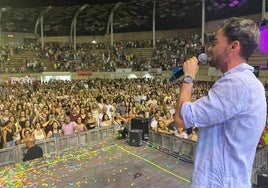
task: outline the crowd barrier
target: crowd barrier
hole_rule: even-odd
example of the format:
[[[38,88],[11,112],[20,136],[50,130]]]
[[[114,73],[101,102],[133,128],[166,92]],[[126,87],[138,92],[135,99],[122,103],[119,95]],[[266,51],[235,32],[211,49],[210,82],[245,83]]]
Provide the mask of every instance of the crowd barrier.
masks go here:
[[[150,130],[149,133],[149,142],[153,144],[162,149],[165,149],[169,151],[169,153],[173,155],[178,157],[179,159],[184,160],[191,162],[193,162],[195,154],[196,146],[196,142],[193,141],[188,139],[181,139],[173,135],[170,135],[158,133],[154,131]]]
[[[153,144],[160,148],[166,149],[168,150],[170,154],[175,155],[180,159],[185,160],[189,162],[193,162],[196,150],[196,142],[189,140],[185,139],[181,139],[173,135],[160,134],[154,131],[150,130],[149,135],[149,141]],[[268,146],[266,146],[262,148],[258,150],[257,150],[253,165],[253,167],[251,179],[252,184],[257,185],[258,175],[261,170],[267,170],[268,168]]]
[[[66,151],[74,147],[75,147],[87,144],[96,144],[102,141],[106,140],[113,139],[114,135],[114,127],[112,126],[110,127],[106,127],[96,128],[88,131],[82,132],[78,134],[74,134],[66,136],[62,136],[57,138],[51,138],[43,140],[37,141],[35,143],[43,149],[44,156],[48,156],[54,154],[58,154],[63,151]],[[0,150],[0,166],[5,166],[3,165],[18,163],[22,162],[23,156],[27,149],[25,144],[20,144],[20,145],[13,147],[5,148]]]
[[[268,146],[264,146],[266,147],[263,147],[257,150],[255,158],[253,165],[253,169],[251,178],[251,182],[255,185],[257,185],[257,181],[259,172],[263,170],[267,170],[268,168]]]

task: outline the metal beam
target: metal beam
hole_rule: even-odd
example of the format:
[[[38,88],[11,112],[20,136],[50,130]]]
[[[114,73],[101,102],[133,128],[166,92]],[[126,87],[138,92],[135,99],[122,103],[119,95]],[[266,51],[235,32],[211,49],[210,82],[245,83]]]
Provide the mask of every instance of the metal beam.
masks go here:
[[[87,4],[85,4],[81,6],[76,12],[72,20],[71,25],[70,34],[70,38],[71,44],[73,41],[73,45],[75,51],[76,49],[76,31],[77,19],[79,15],[85,8],[89,7],[89,5]]]

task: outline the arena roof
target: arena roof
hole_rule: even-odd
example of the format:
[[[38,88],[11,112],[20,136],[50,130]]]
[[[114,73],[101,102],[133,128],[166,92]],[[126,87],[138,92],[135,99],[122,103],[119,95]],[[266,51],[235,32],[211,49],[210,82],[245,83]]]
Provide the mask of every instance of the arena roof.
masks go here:
[[[86,8],[78,15],[76,28],[78,35],[105,35],[107,28],[107,22],[111,11],[119,1],[117,0],[29,0],[0,0],[1,24],[2,31],[19,32],[25,32],[34,33],[36,24],[41,12],[47,9],[44,14],[44,19],[43,26],[44,36],[66,36],[70,35],[71,23],[76,11],[83,5],[87,4]],[[201,28],[201,14],[202,0],[156,0],[156,30],[180,29],[197,28]],[[121,32],[144,31],[148,31],[152,30],[153,0],[121,0],[121,3],[116,10],[114,14],[114,24],[113,31],[116,33]],[[241,16],[250,14],[261,13],[262,9],[262,0],[206,0],[206,21],[221,19],[233,16]],[[37,30],[40,34],[40,25]]]

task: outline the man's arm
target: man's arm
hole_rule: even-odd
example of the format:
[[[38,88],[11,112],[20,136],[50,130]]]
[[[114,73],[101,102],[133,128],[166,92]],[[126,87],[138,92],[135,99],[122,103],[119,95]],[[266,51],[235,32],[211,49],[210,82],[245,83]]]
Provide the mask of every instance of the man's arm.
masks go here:
[[[186,128],[184,122],[182,118],[181,111],[182,107],[185,102],[190,102],[192,97],[192,92],[194,83],[185,83],[185,81],[182,85],[180,92],[180,94],[177,100],[176,110],[175,113],[174,120],[177,127]],[[183,63],[183,68],[184,74],[185,76],[189,76],[193,79],[195,79],[199,68],[198,65],[198,61],[196,57],[193,57]]]
[[[185,128],[185,127],[181,114],[181,109],[184,102],[188,102],[191,101],[192,91],[193,87],[193,83],[183,83],[180,92],[180,94],[177,101],[175,114],[174,119],[177,127]]]

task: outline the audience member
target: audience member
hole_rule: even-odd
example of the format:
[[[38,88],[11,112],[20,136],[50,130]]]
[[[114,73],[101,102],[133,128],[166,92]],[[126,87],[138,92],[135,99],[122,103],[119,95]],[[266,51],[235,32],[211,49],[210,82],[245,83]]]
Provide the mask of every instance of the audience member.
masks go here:
[[[23,160],[24,162],[30,160],[32,160],[38,158],[43,157],[43,149],[37,145],[35,144],[35,140],[33,136],[30,136],[26,138],[24,142],[26,146],[28,149],[23,158]]]
[[[36,122],[34,128],[33,133],[33,137],[34,135],[35,140],[42,140],[46,139],[46,134],[43,128],[42,127],[41,123],[40,122]]]
[[[75,129],[75,133],[79,133],[85,131],[87,131],[88,130],[86,126],[82,121],[82,119],[79,115],[79,117],[77,117],[76,122],[76,124],[74,128]]]
[[[65,118],[65,122],[62,124],[61,129],[63,135],[70,135],[75,133],[75,129],[76,123],[71,121],[70,118],[71,117],[66,115]]]
[[[88,111],[90,112],[87,112],[85,120],[85,124],[88,130],[93,129],[97,127],[98,127],[98,123],[96,118],[92,115],[92,112]]]
[[[157,123],[157,132],[160,133],[169,134],[173,134],[173,131],[170,129],[169,128],[165,123],[163,120],[159,120]]]
[[[104,113],[102,119],[101,124],[100,122],[100,127],[105,127],[113,125],[112,124],[112,122],[109,116],[107,115],[109,114]]]
[[[62,133],[60,130],[60,124],[57,120],[53,120],[52,123],[52,130],[49,130],[47,134],[47,138],[50,138],[59,137],[63,134]]]
[[[3,145],[4,149],[6,147],[11,147],[15,146],[14,135],[15,131],[14,124],[13,124],[8,121],[7,120],[6,125],[3,129]]]

